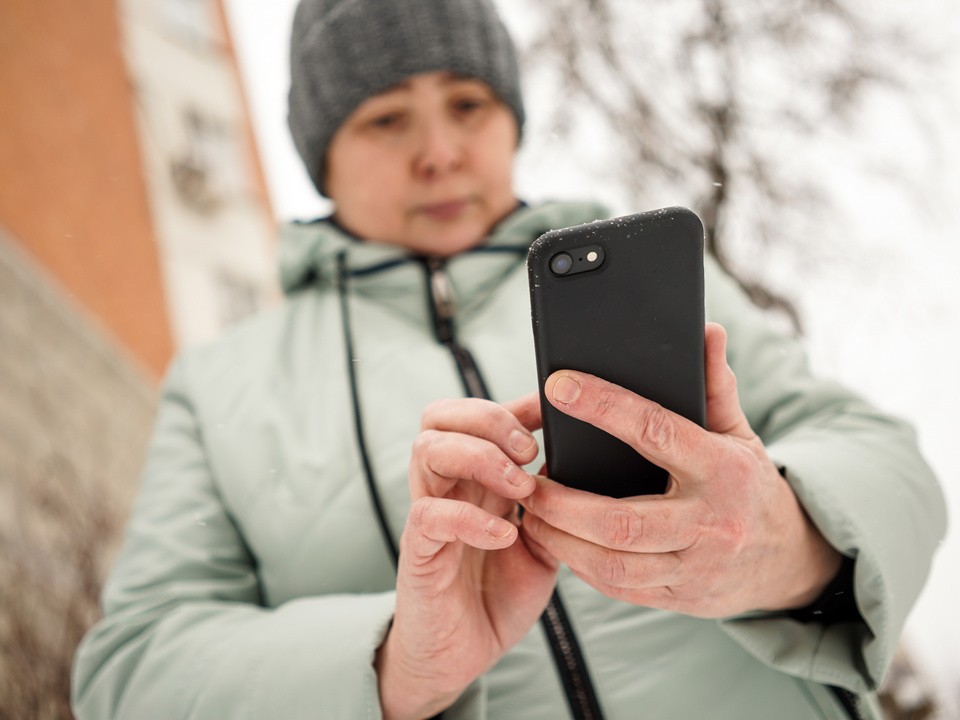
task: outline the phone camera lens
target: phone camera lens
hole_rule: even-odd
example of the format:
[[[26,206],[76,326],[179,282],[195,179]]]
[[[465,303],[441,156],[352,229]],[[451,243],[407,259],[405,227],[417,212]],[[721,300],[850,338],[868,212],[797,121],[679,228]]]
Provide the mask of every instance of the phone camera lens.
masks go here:
[[[567,252],[560,252],[551,259],[549,265],[551,271],[557,275],[565,275],[573,268],[573,259]]]

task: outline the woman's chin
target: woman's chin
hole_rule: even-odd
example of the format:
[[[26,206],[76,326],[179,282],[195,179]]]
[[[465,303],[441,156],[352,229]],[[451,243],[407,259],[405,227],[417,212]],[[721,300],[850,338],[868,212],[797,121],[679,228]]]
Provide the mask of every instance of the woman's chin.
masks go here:
[[[441,256],[450,256],[469,249],[481,243],[491,229],[484,224],[473,222],[458,222],[456,223],[447,223],[447,227],[437,227],[440,223],[429,223],[434,227],[424,227],[422,232],[412,233],[408,240],[402,244],[414,251],[428,255]]]

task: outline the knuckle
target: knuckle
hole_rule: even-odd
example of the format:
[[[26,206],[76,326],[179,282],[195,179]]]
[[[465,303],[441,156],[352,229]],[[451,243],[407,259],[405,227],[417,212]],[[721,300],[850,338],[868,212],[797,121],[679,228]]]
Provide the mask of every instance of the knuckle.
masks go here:
[[[483,436],[498,444],[507,445],[507,438],[514,426],[515,420],[511,414],[502,406],[492,401],[484,400],[478,408],[478,418]]]
[[[662,406],[652,404],[639,411],[636,417],[635,436],[641,445],[659,451],[665,451],[675,444],[676,436],[676,426],[669,414]]]
[[[471,516],[466,505],[462,504],[459,504],[454,507],[450,517],[450,521],[453,528],[458,532],[467,528],[471,520]]]
[[[711,395],[717,395],[726,394],[737,389],[737,379],[735,374],[731,367],[725,363],[723,367],[716,371],[711,376],[711,384],[713,387]]]
[[[432,499],[428,497],[424,497],[416,500],[412,503],[408,515],[406,526],[411,529],[418,532],[422,530],[427,523],[427,516],[432,505]]]
[[[480,399],[475,400],[477,405],[476,409],[479,419],[486,425],[495,425],[499,423],[503,420],[505,411],[500,405],[490,400]]]
[[[613,551],[606,551],[600,558],[596,567],[596,574],[598,579],[602,582],[613,587],[619,588],[624,587],[627,579],[628,573],[625,561],[621,553]]]
[[[677,582],[682,582],[689,578],[689,570],[688,563],[682,551],[674,551],[664,554],[665,563],[669,566],[665,570],[670,576],[678,579]]]
[[[615,393],[608,389],[602,389],[597,395],[594,410],[595,415],[598,421],[605,423],[611,420],[615,420],[622,412],[619,401]]]
[[[433,455],[438,442],[440,433],[436,431],[427,430],[419,433],[413,442],[410,459],[411,469],[416,469],[428,476],[434,473],[433,465],[434,463]]]
[[[506,478],[509,468],[513,464],[493,447],[477,447],[465,448],[459,458],[458,473],[461,478],[486,486],[493,484],[500,478]]]
[[[727,549],[731,557],[734,556],[748,543],[749,532],[745,522],[740,518],[729,517],[724,519],[720,524],[719,529],[723,544]]]
[[[627,549],[632,547],[641,540],[643,533],[643,517],[631,507],[625,507],[619,504],[606,510],[602,516],[601,525],[601,535],[603,543],[608,547],[618,549]]]
[[[481,460],[472,454],[466,455],[461,458],[464,464],[457,469],[461,470],[457,474],[456,480],[459,482],[466,481],[484,485],[484,480],[486,476],[485,466]]]
[[[421,414],[421,428],[425,430],[435,426],[439,417],[445,415],[445,411],[455,400],[448,398],[442,398],[430,402],[424,409]]]
[[[425,454],[437,441],[440,434],[437,430],[426,429],[421,431],[414,440],[413,445],[413,452],[416,454]]]
[[[727,365],[723,373],[723,380],[728,391],[732,393],[737,391],[738,385],[737,377],[733,370]]]
[[[422,458],[429,444],[428,439],[424,437],[424,433],[420,432],[414,439],[411,449],[411,457],[417,459]],[[417,460],[417,465],[422,465],[422,460]]]

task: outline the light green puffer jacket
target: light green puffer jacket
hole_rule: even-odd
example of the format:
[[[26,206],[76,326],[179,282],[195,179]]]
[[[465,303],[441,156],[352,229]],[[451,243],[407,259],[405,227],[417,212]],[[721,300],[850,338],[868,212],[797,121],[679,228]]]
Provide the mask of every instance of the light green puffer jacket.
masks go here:
[[[282,248],[282,276],[288,302],[239,326],[215,343],[184,352],[169,369],[140,492],[122,551],[103,593],[104,619],[87,634],[74,664],[73,702],[78,719],[377,718],[380,714],[372,659],[392,617],[394,570],[370,505],[354,425],[335,260],[342,251],[350,274],[347,297],[363,423],[374,473],[395,535],[400,535],[408,505],[406,466],[422,408],[436,398],[463,395],[451,353],[434,339],[427,303],[424,266],[391,247],[353,241],[325,222],[287,227]],[[745,412],[776,462],[783,465],[807,512],[833,545],[855,559],[856,596],[866,624],[808,625],[762,613],[712,622],[609,600],[562,569],[559,584],[607,719],[773,718],[780,720],[847,717],[828,684],[859,692],[863,717],[878,717],[872,694],[887,667],[907,614],[927,575],[931,556],[945,529],[945,509],[937,484],[917,451],[912,431],[836,385],[811,377],[798,343],[775,334],[734,284],[707,260],[707,318],[725,325]],[[519,210],[496,229],[487,246],[520,251],[464,253],[447,264],[458,303],[458,339],[472,352],[495,399],[508,400],[537,388],[523,250],[541,231],[601,218],[603,209],[590,204],[550,204]],[[539,623],[528,636],[444,714],[447,720],[484,719],[555,720],[569,717],[562,689]]]

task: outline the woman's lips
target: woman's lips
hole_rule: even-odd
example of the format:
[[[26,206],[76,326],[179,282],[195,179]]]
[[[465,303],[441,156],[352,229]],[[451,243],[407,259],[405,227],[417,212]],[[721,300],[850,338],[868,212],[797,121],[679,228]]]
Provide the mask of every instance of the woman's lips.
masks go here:
[[[458,218],[466,209],[469,203],[468,199],[457,200],[421,205],[419,209],[421,213],[434,220],[441,221],[452,220]]]

